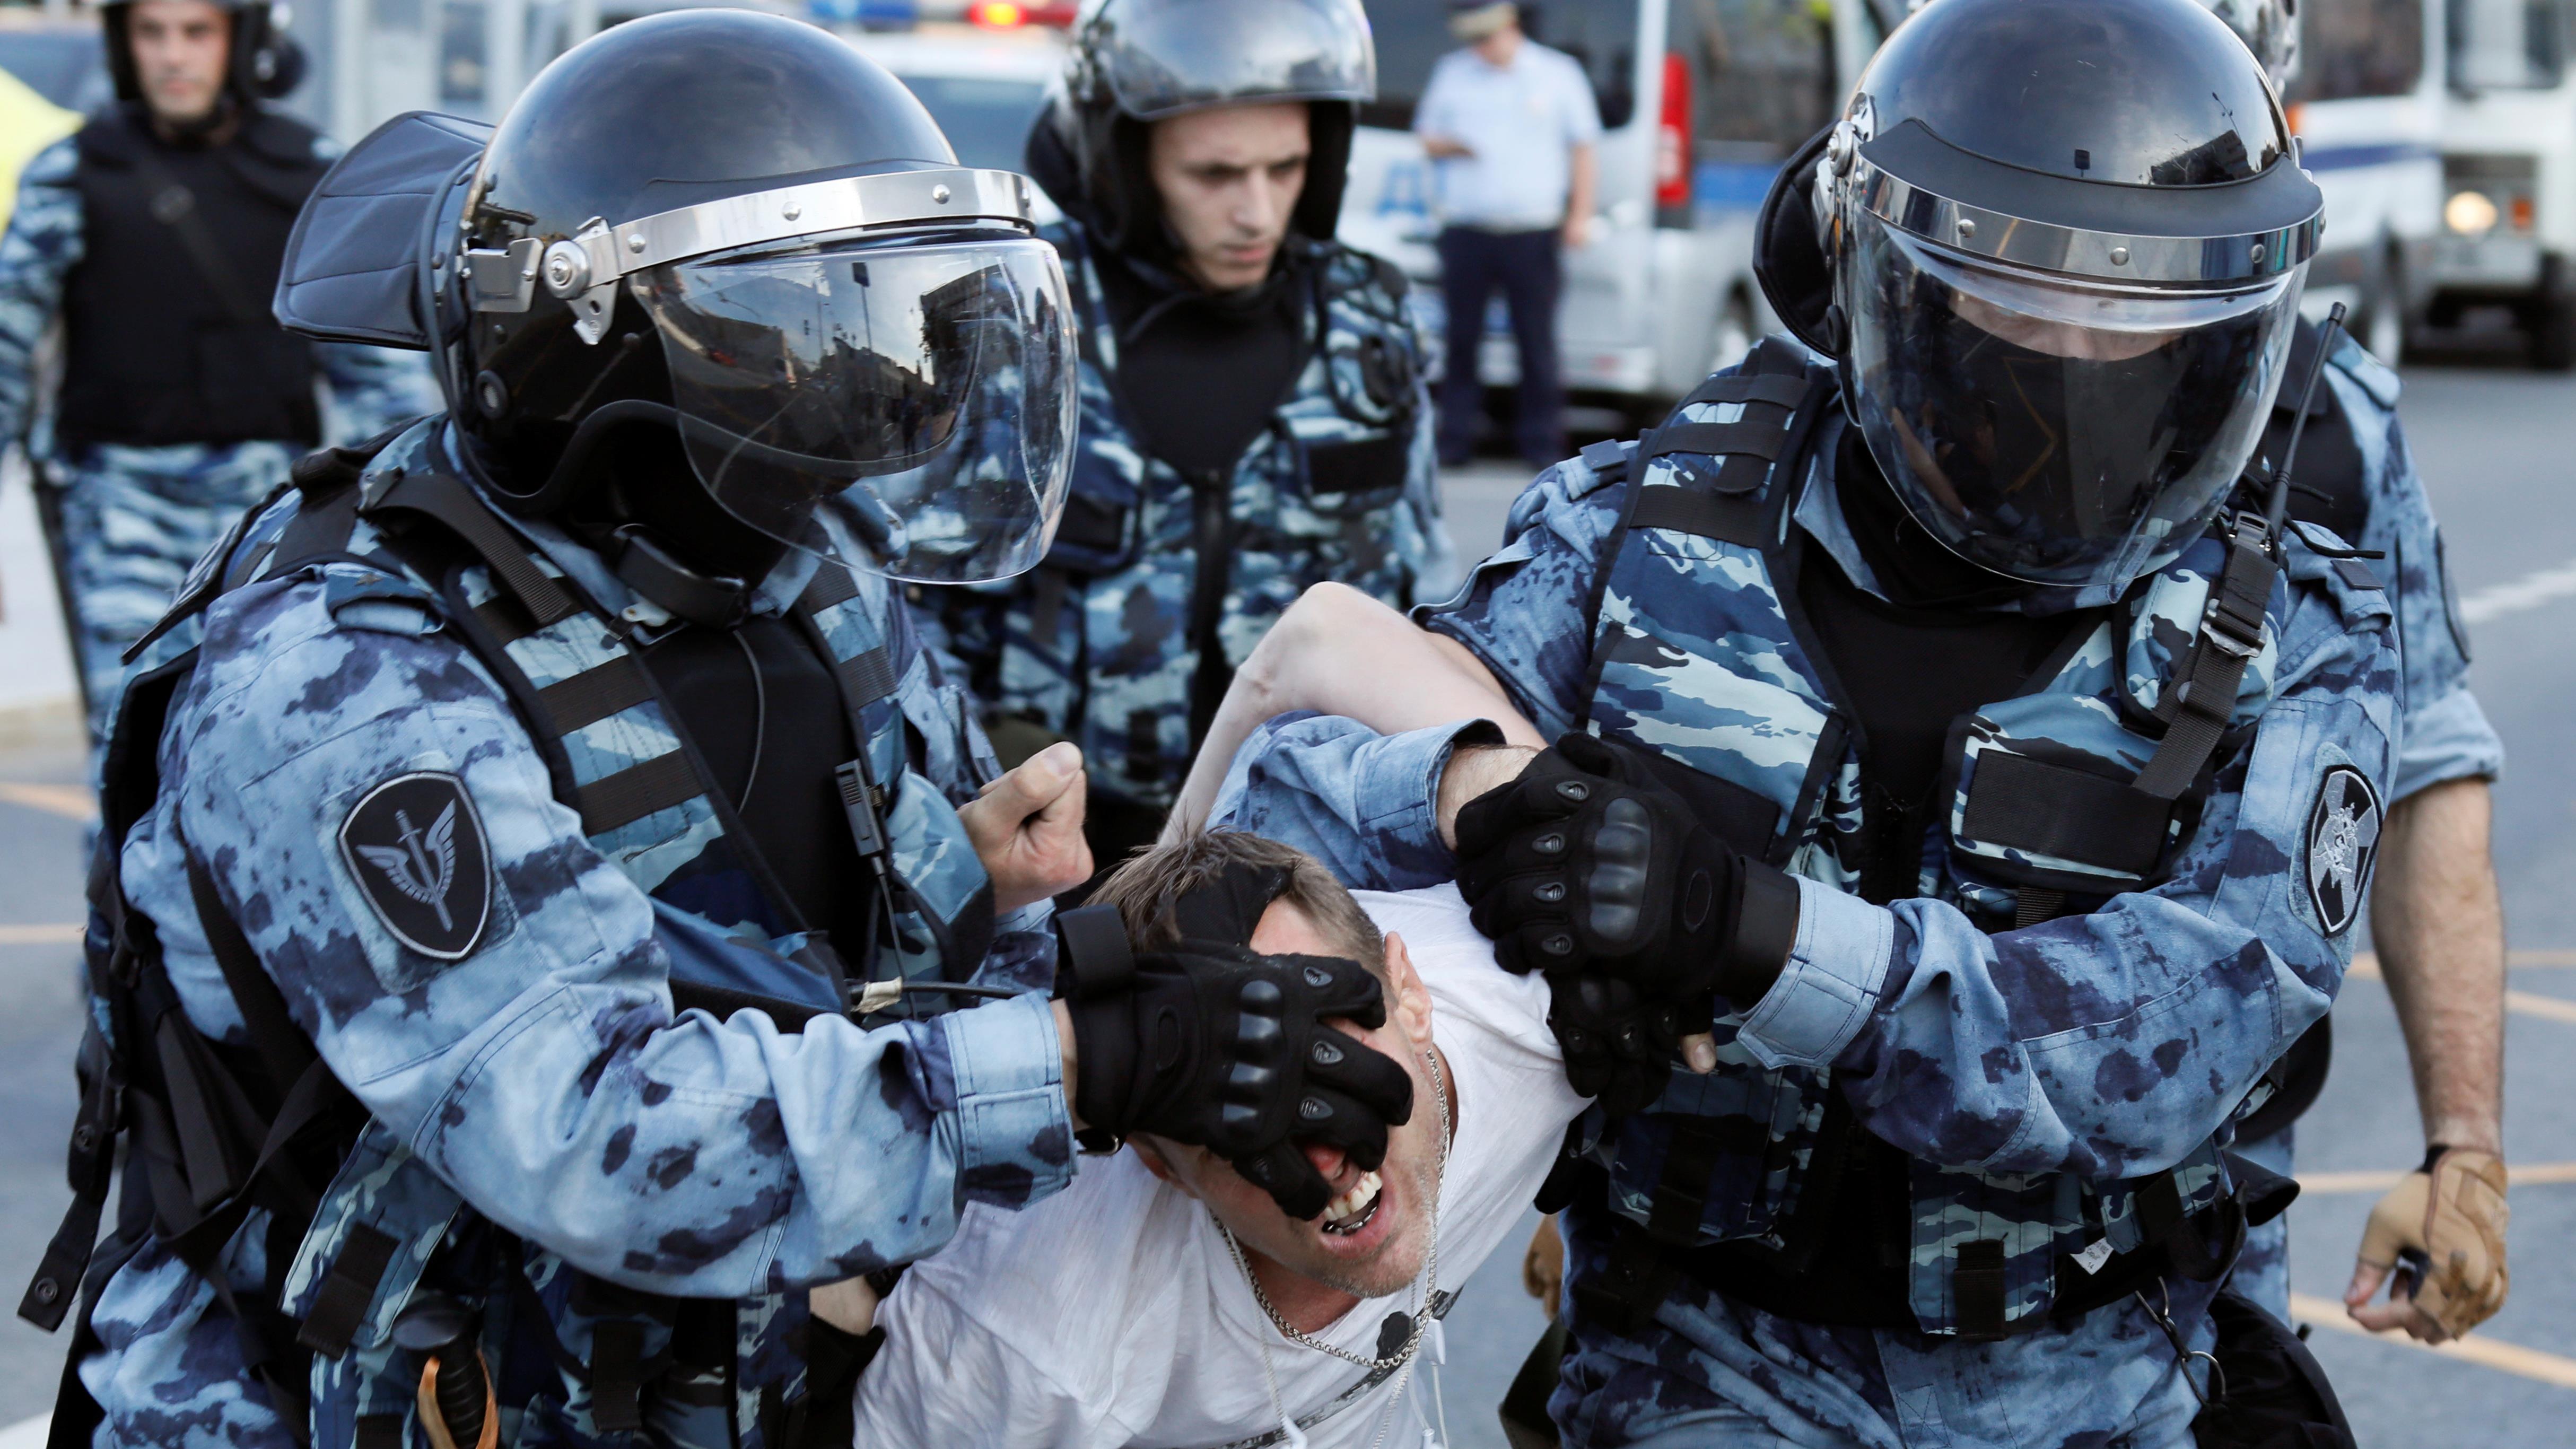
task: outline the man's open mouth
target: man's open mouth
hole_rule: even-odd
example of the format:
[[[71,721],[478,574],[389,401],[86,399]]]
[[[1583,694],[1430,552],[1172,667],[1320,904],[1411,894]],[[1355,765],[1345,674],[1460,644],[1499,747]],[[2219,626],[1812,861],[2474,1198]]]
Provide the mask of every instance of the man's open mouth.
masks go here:
[[[1381,1205],[1383,1180],[1378,1171],[1366,1173],[1345,1192],[1328,1204],[1322,1217],[1321,1230],[1326,1234],[1346,1235],[1358,1232],[1369,1224]]]

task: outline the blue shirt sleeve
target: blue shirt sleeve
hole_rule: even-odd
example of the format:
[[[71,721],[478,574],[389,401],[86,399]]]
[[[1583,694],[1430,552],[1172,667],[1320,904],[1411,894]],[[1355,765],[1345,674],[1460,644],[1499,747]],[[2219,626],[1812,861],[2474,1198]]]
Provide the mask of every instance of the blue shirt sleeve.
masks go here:
[[[163,753],[170,780],[157,821],[176,816],[291,1008],[343,1084],[482,1213],[598,1275],[665,1293],[729,1298],[837,1278],[935,1251],[970,1198],[1016,1207],[1057,1191],[1073,1173],[1058,1044],[1048,1000],[1038,994],[869,1031],[832,1015],[785,1034],[762,1013],[673,1012],[669,951],[651,899],[590,848],[500,691],[479,664],[440,634],[412,637],[335,626],[311,581],[291,578],[235,592],[208,613],[206,654]],[[492,924],[463,960],[432,961],[393,938],[333,842],[357,796],[398,773],[453,773],[481,819],[491,855]],[[128,845],[127,889],[162,928],[174,980],[215,981],[164,824]]]
[[[1569,57],[1561,57],[1561,64],[1553,67],[1559,77],[1559,107],[1562,119],[1564,142],[1569,145],[1588,145],[1598,142],[1602,129],[1597,104],[1591,84],[1580,63]]]

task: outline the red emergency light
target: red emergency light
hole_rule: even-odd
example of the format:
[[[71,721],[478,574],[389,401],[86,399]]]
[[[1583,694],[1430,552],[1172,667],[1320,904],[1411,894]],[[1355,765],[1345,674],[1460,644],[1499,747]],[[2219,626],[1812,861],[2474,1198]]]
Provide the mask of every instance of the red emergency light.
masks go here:
[[[967,9],[967,21],[977,26],[990,29],[1017,29],[1031,26],[1070,27],[1076,18],[1078,6],[1065,0],[975,0]]]
[[[1664,58],[1661,102],[1654,157],[1655,202],[1659,210],[1669,213],[1687,208],[1691,201],[1693,105],[1690,68],[1682,55],[1668,52]]]

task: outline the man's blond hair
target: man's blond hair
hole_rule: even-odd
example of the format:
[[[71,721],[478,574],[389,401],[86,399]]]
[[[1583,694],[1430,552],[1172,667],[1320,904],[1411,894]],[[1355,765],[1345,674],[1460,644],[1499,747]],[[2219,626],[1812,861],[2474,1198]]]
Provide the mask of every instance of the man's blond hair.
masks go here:
[[[1166,948],[1181,939],[1174,907],[1183,896],[1203,887],[1234,866],[1276,868],[1285,872],[1285,884],[1276,899],[1293,905],[1314,926],[1332,951],[1356,961],[1383,981],[1385,977],[1384,936],[1343,885],[1318,860],[1292,847],[1242,831],[1203,831],[1146,849],[1120,866],[1103,882],[1093,899],[1117,907],[1132,942],[1140,949]]]

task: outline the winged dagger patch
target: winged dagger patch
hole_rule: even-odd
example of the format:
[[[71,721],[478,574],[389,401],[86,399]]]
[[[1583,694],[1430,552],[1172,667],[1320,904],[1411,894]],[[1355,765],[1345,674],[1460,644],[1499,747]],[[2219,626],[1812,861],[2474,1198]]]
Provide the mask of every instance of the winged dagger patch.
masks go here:
[[[400,775],[371,789],[351,809],[337,833],[347,867],[384,927],[405,947],[437,960],[456,961],[470,954],[483,937],[491,906],[488,848],[479,816],[459,777],[441,771]]]
[[[2337,764],[2325,771],[2307,828],[2306,884],[2317,916],[2327,935],[2336,935],[2350,927],[2358,917],[2375,858],[2382,821],[2382,807],[2373,787],[2357,769]]]

